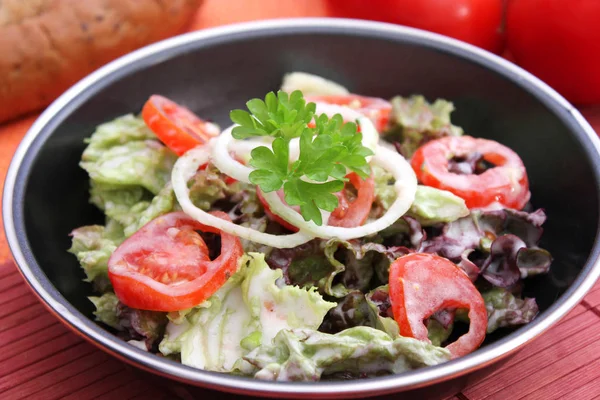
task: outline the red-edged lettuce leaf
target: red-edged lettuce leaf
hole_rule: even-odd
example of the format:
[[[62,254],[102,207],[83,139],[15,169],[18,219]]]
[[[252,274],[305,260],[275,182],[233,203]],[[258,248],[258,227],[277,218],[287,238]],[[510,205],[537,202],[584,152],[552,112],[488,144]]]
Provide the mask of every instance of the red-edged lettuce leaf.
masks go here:
[[[116,308],[116,316],[122,329],[120,336],[127,341],[132,340],[143,341],[149,351],[156,352],[158,344],[163,337],[168,320],[166,313],[152,311],[132,309],[119,302]]]
[[[501,288],[494,288],[486,292],[482,293],[485,303],[488,316],[488,323],[487,332],[488,334],[499,328],[516,326],[526,324],[532,321],[538,313],[539,309],[535,299],[531,298],[522,299],[505,289]]]
[[[266,261],[272,269],[282,269],[286,283],[306,287],[313,286],[317,287],[320,293],[334,297],[341,298],[355,291],[367,292],[376,279],[385,279],[386,284],[390,262],[411,251],[407,248],[400,246],[386,246],[370,242],[363,243],[357,240],[347,241],[336,239],[325,241],[318,239],[290,249],[273,249]]]
[[[523,278],[548,271],[552,258],[549,252],[537,246],[543,231],[541,227],[546,217],[542,209],[531,213],[506,209],[497,211],[474,211],[468,216],[444,225],[426,229],[426,235],[418,251],[437,254],[451,260],[461,267],[474,282],[479,275],[496,287],[510,287]]]

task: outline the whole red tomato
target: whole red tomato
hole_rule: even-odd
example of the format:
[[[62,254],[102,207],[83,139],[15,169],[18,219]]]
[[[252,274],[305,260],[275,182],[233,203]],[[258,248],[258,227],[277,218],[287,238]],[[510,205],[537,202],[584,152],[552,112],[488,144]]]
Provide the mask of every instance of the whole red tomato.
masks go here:
[[[553,87],[571,101],[580,104],[600,103],[600,0],[509,0],[506,21],[508,48],[517,63]]]
[[[418,28],[453,37],[497,53],[501,52],[503,47],[502,23],[503,11],[503,0],[327,0],[330,16],[366,19],[394,23]]]

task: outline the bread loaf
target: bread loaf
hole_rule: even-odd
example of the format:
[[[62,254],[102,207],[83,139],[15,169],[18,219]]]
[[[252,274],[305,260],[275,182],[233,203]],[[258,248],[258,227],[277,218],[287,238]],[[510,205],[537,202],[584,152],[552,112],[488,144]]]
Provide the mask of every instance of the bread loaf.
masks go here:
[[[0,0],[0,123],[10,119],[45,106],[78,80],[109,61],[142,46],[182,32],[194,17],[195,12],[202,0]]]

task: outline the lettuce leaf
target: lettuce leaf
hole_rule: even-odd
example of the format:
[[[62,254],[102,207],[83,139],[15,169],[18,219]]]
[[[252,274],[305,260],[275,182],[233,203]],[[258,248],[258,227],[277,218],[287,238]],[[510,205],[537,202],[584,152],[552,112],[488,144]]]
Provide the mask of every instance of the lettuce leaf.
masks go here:
[[[160,351],[165,355],[181,352],[181,363],[211,371],[229,372],[245,369],[241,357],[249,351],[258,346],[271,344],[272,339],[282,330],[296,328],[317,329],[329,309],[336,305],[326,301],[313,288],[308,290],[284,284],[282,270],[270,270],[261,253],[249,253],[240,261],[241,267],[218,291],[205,302],[183,317],[173,320],[168,324],[165,336],[159,347]]]
[[[366,326],[381,330],[394,338],[399,336],[399,329],[389,309],[389,315],[385,312],[380,312],[381,305],[378,301],[380,296],[378,291],[385,291],[385,297],[389,304],[389,297],[387,294],[387,285],[365,294],[358,291],[351,292],[346,296],[340,300],[337,306],[329,310],[318,330],[321,332],[328,333],[337,333],[349,328],[360,326]]]
[[[76,256],[85,272],[88,281],[93,281],[98,292],[104,292],[111,287],[107,277],[107,265],[108,259],[117,246],[127,237],[131,235],[146,223],[158,216],[171,211],[177,206],[174,194],[169,182],[171,169],[176,157],[172,152],[161,144],[147,127],[142,119],[131,115],[126,115],[104,124],[100,125],[89,139],[80,164],[90,175],[90,202],[107,214],[106,226],[97,225],[79,228],[72,232],[73,242],[70,252]]]
[[[132,115],[125,115],[114,120],[98,126],[96,130],[88,141],[88,145],[83,153],[80,166],[88,172],[91,180],[106,185],[113,185],[113,188],[122,187],[140,186],[155,195],[163,188],[170,179],[170,173],[177,156],[158,141],[142,120]]]
[[[375,203],[372,209],[372,213],[371,218],[379,218],[390,207],[397,197],[396,191],[393,185],[395,181],[392,174],[387,170],[382,168],[377,165],[373,165],[371,168],[374,184]]]
[[[542,230],[541,226],[546,219],[542,209],[531,213],[505,209],[496,211],[472,211],[470,215],[439,227],[434,227],[426,231],[428,238],[419,246],[419,251],[438,254],[451,260],[459,265],[473,280],[480,275],[491,284],[498,287],[510,287],[522,279],[535,274],[545,273],[549,270],[552,260],[550,253],[538,247],[537,242],[541,236]]]
[[[529,298],[522,299],[516,296],[508,290],[501,288],[494,288],[481,294],[485,302],[488,318],[488,322],[487,333],[493,333],[497,328],[514,326],[526,324],[532,321],[540,311],[534,298]]]
[[[384,332],[368,327],[361,326],[347,329],[336,334],[329,334],[307,329],[281,330],[271,344],[260,346],[244,356],[244,360],[253,366],[252,372],[255,378],[277,381],[317,381],[322,377],[339,373],[349,374],[358,377],[378,376],[383,374],[398,373],[422,367],[435,365],[450,360],[450,353],[445,349],[411,338],[399,337],[394,339]]]
[[[107,230],[104,226],[96,225],[79,227],[71,232],[72,240],[72,246],[68,251],[76,256],[80,264],[86,275],[86,281],[91,282],[95,280],[100,280],[103,286],[109,286],[107,265],[108,260],[113,252],[123,239],[113,232]]]
[[[383,285],[374,289],[366,295],[366,299],[371,307],[375,312],[378,318],[377,324],[369,326],[382,330],[387,333],[392,337],[399,337],[399,328],[394,318],[392,311],[392,307],[389,295],[389,289],[388,285]],[[434,345],[439,346],[446,341],[452,332],[454,317],[454,312],[449,312],[444,309],[433,314],[426,322],[428,333],[428,337]]]
[[[138,342],[138,345],[143,343],[148,351],[156,352],[159,340],[163,337],[168,320],[166,312],[162,312],[134,309],[130,308],[119,302],[116,308],[116,314],[122,331],[120,335],[123,340],[131,342],[131,341]]]
[[[227,176],[221,173],[210,163],[207,167],[199,171],[194,175],[189,183],[190,191],[190,198],[195,205],[205,211],[210,210],[214,203],[224,199],[240,191],[240,184],[237,182],[230,184],[226,183]]]
[[[431,105],[423,96],[415,95],[408,98],[397,96],[391,100],[392,106],[392,112],[391,121],[393,128],[385,134],[398,138],[397,147],[401,154],[407,158],[411,157],[418,147],[431,140],[447,136],[459,136],[463,134],[463,129],[452,124],[450,120],[450,114],[454,111],[454,107],[452,103],[446,100],[438,99]]]
[[[325,244],[324,254],[329,263],[334,268],[328,276],[325,292],[333,296],[338,297],[345,295],[351,290],[367,291],[374,273],[373,265],[375,253],[371,251],[365,251],[358,242],[352,242],[335,239],[331,239]],[[338,283],[334,285],[334,279],[339,275]]]
[[[94,304],[96,311],[93,312],[97,320],[115,329],[122,330],[123,328],[120,324],[117,314],[117,307],[119,300],[113,292],[108,292],[100,296],[92,296],[87,298]]]
[[[440,346],[448,339],[452,332],[453,327],[453,323],[451,323],[447,326],[445,326],[435,319],[433,318],[429,318],[426,323],[427,328],[428,332],[428,337],[432,344],[436,346]]]
[[[94,314],[97,320],[119,331],[119,336],[126,341],[134,341],[136,346],[148,350],[153,350],[156,343],[163,335],[167,320],[166,313],[143,310],[131,309],[120,303],[114,292],[108,292],[100,296],[93,296],[88,298],[96,308]]]
[[[267,260],[271,268],[282,270],[287,283],[307,288],[316,287],[321,294],[341,298],[354,291],[367,291],[374,279],[375,274],[380,275],[386,275],[391,261],[400,256],[405,254],[409,251],[406,247],[396,246],[387,247],[380,244],[355,240],[347,241],[336,239],[325,241],[317,239],[300,246],[289,249],[273,249]],[[383,283],[387,283],[387,278]]]
[[[423,185],[418,185],[414,201],[408,214],[417,220],[423,226],[430,226],[435,224],[452,222],[458,219],[469,215],[469,209],[467,208],[464,200],[450,192]]]
[[[238,183],[238,190],[230,196],[230,201],[236,205],[230,214],[234,214],[237,224],[254,229],[261,232],[265,232],[269,226],[269,220],[265,214],[264,209],[256,193],[256,186],[250,184]],[[244,239],[240,239],[245,252],[257,252],[265,254],[267,258],[274,248]]]
[[[450,192],[423,185],[418,185],[414,201],[407,215],[413,217],[424,226],[429,226],[440,223],[445,223],[454,221],[462,217],[469,215],[469,211],[463,199],[455,195]],[[374,191],[375,195],[375,201],[370,214],[370,218],[380,218],[395,200],[397,196],[396,192],[393,186],[394,182],[393,176],[387,171],[375,165],[372,169],[375,185]]]

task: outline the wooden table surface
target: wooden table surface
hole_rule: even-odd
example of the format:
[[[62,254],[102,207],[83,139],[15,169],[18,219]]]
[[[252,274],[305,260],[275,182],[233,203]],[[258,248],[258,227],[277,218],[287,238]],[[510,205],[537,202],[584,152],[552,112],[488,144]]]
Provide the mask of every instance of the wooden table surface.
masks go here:
[[[185,386],[140,371],[104,353],[71,332],[43,307],[29,290],[13,263],[2,231],[0,235],[0,372],[0,398],[5,399],[142,399],[146,400],[179,398],[192,399]],[[492,375],[484,380],[466,388],[452,398],[457,400],[508,399],[548,400],[555,399],[587,400],[600,397],[600,284],[597,284],[581,303],[558,324],[528,345]],[[283,17],[324,16],[327,11],[320,0],[207,0],[191,29],[196,29],[248,20]],[[0,126],[0,176],[4,177],[11,157],[19,142],[37,116],[32,116]],[[595,128],[600,133],[600,106],[581,110]],[[206,391],[205,398],[231,399],[237,396]],[[4,183],[3,177],[0,181],[0,191]]]

